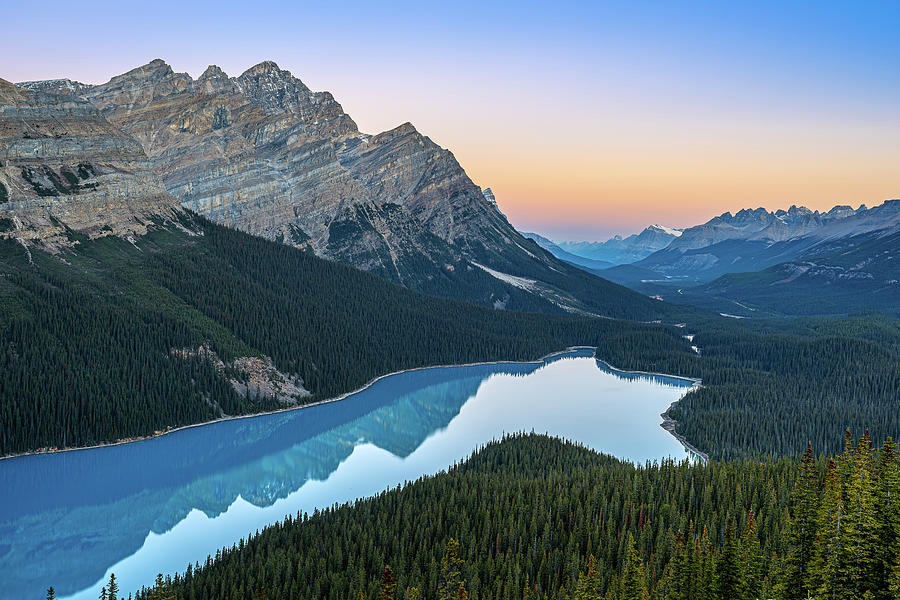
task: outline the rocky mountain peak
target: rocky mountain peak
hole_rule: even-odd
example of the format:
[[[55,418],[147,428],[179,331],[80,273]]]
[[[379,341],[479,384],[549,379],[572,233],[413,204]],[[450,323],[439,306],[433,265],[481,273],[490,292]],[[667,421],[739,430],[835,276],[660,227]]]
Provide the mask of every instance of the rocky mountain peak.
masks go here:
[[[0,100],[5,104],[20,101],[26,93],[24,89],[12,83],[0,78]]]
[[[856,213],[858,212],[848,205],[836,205],[825,214],[835,218],[842,218]],[[863,210],[866,208],[862,205],[859,209]]]
[[[482,190],[482,194],[484,198],[490,206],[506,219],[506,215],[500,209],[492,189],[488,187]]]
[[[263,61],[246,70],[241,76],[257,76],[271,74],[276,74],[281,77],[286,79],[291,77],[290,71],[282,71],[275,61]]]
[[[147,78],[155,80],[167,79],[175,74],[173,69],[164,60],[157,58],[144,65],[125,73],[122,77],[127,77],[127,76]]]
[[[419,133],[413,124],[409,122],[405,122],[398,126],[391,131],[398,135],[402,135],[417,134]]]
[[[818,211],[814,211],[804,206],[791,205],[787,211],[780,209],[774,213],[776,217],[788,215],[789,216],[800,216],[816,214],[818,213]]]
[[[411,123],[407,122],[394,128],[378,134],[374,136],[369,140],[371,144],[377,145],[389,143],[393,143],[403,137],[413,136],[421,140],[424,146],[424,138]]]
[[[236,90],[234,82],[221,68],[216,65],[209,65],[197,80],[193,82],[192,88],[203,92],[210,95],[228,93],[232,93]]]
[[[129,94],[132,102],[139,104],[148,101],[156,96],[167,96],[185,89],[191,85],[193,79],[186,73],[175,73],[171,67],[164,61],[160,59],[155,59],[146,64],[114,77],[108,82],[99,86],[92,86],[84,91],[86,96],[92,96],[91,100],[103,110],[105,103],[97,94],[96,89],[113,91],[117,94]]]
[[[302,112],[304,108],[316,102],[318,98],[301,80],[293,76],[289,71],[280,69],[277,64],[271,61],[264,61],[247,70],[234,80],[238,88],[251,103],[259,106],[271,114],[280,114],[298,112]]]
[[[648,232],[659,233],[676,237],[678,237],[682,234],[683,230],[668,227],[658,224],[652,224],[645,229],[642,233]]]
[[[209,65],[206,69],[201,75],[198,79],[198,81],[203,81],[209,79],[228,78],[228,76],[221,68],[216,65]]]

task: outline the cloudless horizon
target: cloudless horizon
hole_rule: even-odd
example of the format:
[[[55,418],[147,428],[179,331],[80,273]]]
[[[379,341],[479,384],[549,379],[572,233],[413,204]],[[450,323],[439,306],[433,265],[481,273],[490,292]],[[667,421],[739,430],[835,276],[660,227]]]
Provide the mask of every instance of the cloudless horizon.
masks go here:
[[[682,228],[740,208],[786,208],[794,204],[825,211],[837,204],[875,205],[900,195],[900,70],[899,5],[891,2],[757,3],[565,3],[551,7],[545,4],[460,2],[440,7],[399,1],[387,7],[353,0],[339,5],[259,1],[250,5],[232,2],[156,3],[150,11],[102,1],[74,6],[58,2],[18,3],[4,7],[5,22],[13,24],[0,40],[0,77],[11,82],[65,77],[96,84],[157,58],[196,78],[211,63],[233,76],[264,60],[273,60],[315,90],[330,90],[363,131],[373,134],[409,121],[443,147],[450,148],[477,185],[492,188],[503,211],[518,228],[558,239],[601,239],[636,232],[653,223]]]

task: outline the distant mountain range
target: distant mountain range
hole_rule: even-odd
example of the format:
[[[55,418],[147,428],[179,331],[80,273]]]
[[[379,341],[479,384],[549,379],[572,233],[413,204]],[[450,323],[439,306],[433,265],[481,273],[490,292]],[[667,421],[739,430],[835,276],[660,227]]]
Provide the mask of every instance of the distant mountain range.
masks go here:
[[[778,314],[842,314],[856,310],[875,309],[895,313],[900,310],[900,268],[896,262],[900,257],[900,201],[892,200],[872,208],[837,206],[824,213],[797,206],[773,212],[761,208],[742,210],[734,214],[727,212],[701,225],[689,228],[665,247],[633,263],[595,272],[602,276],[646,293],[677,301],[684,301],[746,316],[762,311]]]
[[[567,262],[590,269],[604,269],[613,266],[615,263],[590,258],[564,250],[562,247],[549,239],[538,234],[529,232],[523,232],[522,235],[537,242],[541,247],[550,252],[558,258]]]
[[[648,256],[654,252],[666,247],[676,238],[681,235],[681,230],[669,228],[659,225],[651,225],[639,233],[624,237],[617,235],[605,241],[562,241],[554,242],[537,234],[526,233],[525,235],[534,239],[543,247],[562,259],[593,268],[601,268],[595,264],[581,263],[568,257],[573,256],[605,263],[609,266],[632,263]]]
[[[195,80],[158,59],[96,86],[63,79],[3,85],[9,99],[2,108],[17,129],[34,116],[27,132],[15,129],[0,184],[8,190],[8,204],[0,204],[0,217],[9,220],[7,236],[43,238],[24,222],[34,218],[32,207],[41,206],[44,221],[93,235],[107,227],[103,210],[84,210],[95,222],[73,220],[72,212],[61,215],[62,207],[96,196],[111,197],[113,178],[131,177],[132,187],[157,204],[134,213],[135,232],[152,216],[180,205],[224,225],[290,245],[363,269],[415,290],[501,308],[619,316],[660,314],[660,305],[558,259],[518,233],[500,211],[492,193],[475,185],[453,156],[407,123],[377,135],[363,134],[329,92],[313,92],[298,79],[272,62],[263,62],[232,78],[213,65]],[[57,121],[80,127],[94,137],[86,144],[56,126]],[[67,172],[76,174],[86,156],[97,171],[69,184]],[[94,142],[100,129],[108,135],[104,156],[89,157],[102,146]],[[130,227],[125,220],[108,225],[112,233],[120,233]],[[25,181],[25,163],[44,165]]]
[[[900,315],[900,200],[892,200],[872,208],[837,205],[825,213],[792,205],[788,210],[744,209],[735,213],[727,212],[700,225],[680,230],[654,225],[629,237],[616,236],[604,242],[553,241],[533,232],[524,234],[560,259],[650,296],[700,306],[733,316],[786,315],[832,315],[872,309]],[[607,267],[597,266],[598,259],[613,264]]]

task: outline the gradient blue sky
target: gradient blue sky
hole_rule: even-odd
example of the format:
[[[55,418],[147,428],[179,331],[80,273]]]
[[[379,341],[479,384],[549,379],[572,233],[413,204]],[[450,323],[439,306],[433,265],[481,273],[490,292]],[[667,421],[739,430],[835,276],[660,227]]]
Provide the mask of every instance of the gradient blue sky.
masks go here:
[[[634,2],[550,3],[280,2],[63,3],[6,1],[0,47],[0,77],[12,81],[65,77],[95,84],[158,57],[196,77],[212,62],[233,75],[269,58],[317,90],[330,90],[365,132],[379,132],[409,120],[439,144],[451,149],[478,185],[493,188],[502,208],[520,229],[540,231],[558,238],[603,238],[612,233],[634,231],[653,221],[672,226],[691,225],[725,211],[751,206],[784,207],[797,203],[824,210],[835,204],[877,204],[900,193],[900,2]]]

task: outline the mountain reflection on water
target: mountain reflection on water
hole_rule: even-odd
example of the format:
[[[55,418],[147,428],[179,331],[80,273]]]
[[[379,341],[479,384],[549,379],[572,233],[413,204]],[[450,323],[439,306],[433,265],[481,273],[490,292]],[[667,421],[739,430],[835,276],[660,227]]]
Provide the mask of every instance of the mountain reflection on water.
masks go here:
[[[573,439],[635,461],[664,456],[684,457],[684,449],[659,426],[659,414],[691,384],[682,380],[614,372],[591,358],[592,350],[576,350],[536,363],[508,363],[426,369],[392,375],[343,400],[299,410],[217,423],[131,444],[0,461],[0,581],[0,598],[38,598],[52,584],[60,597],[96,598],[100,580],[114,570],[125,592],[151,582],[156,572],[178,570],[288,514],[362,497],[439,470],[468,455],[476,447],[505,433],[530,428]],[[623,435],[622,423],[636,421],[651,439],[649,456],[634,456],[628,444],[639,440],[623,440],[622,450],[603,442],[609,435]],[[594,428],[580,431],[569,423],[590,423],[594,416]],[[618,417],[609,413],[610,401],[625,408]],[[605,422],[620,431],[603,433]],[[593,398],[604,399],[602,408],[589,402]],[[570,403],[560,403],[560,397],[573,398]]]

